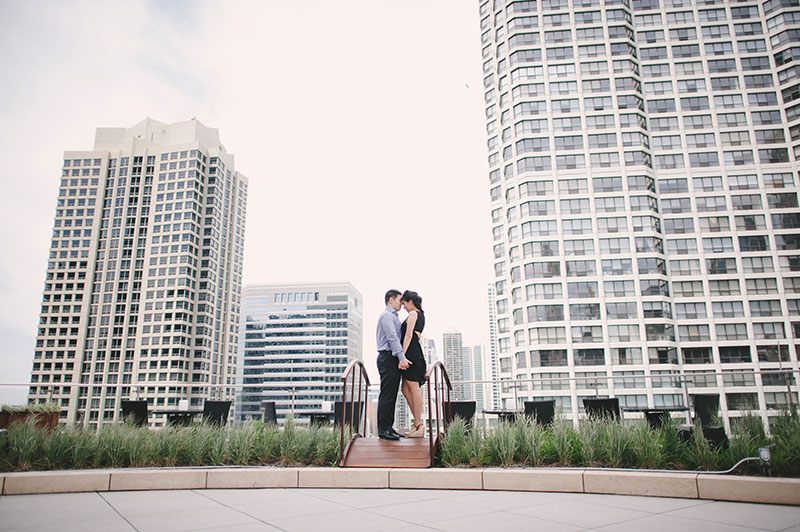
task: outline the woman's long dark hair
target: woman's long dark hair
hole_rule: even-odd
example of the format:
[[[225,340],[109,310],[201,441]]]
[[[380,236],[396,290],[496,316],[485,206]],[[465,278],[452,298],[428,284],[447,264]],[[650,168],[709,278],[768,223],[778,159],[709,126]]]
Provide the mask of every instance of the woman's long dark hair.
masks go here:
[[[401,297],[401,301],[412,301],[416,307],[419,311],[423,311],[422,306],[422,299],[417,292],[406,290]]]

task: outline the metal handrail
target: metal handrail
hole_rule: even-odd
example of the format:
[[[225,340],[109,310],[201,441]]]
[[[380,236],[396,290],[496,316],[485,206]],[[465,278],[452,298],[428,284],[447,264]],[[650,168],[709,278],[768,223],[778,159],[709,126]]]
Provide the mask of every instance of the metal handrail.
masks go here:
[[[343,384],[342,395],[342,417],[340,424],[340,458],[339,463],[342,467],[346,452],[344,440],[345,424],[349,426],[351,436],[347,447],[356,437],[365,437],[367,424],[366,408],[370,383],[366,369],[361,360],[352,360],[346,368],[341,378]],[[348,421],[348,401],[347,397],[348,385],[348,378],[350,382],[350,398],[349,403],[350,415]],[[358,386],[357,407],[354,399],[356,382]],[[353,426],[357,418],[355,430]],[[356,419],[356,410],[359,414]]]
[[[441,435],[446,431],[451,415],[451,405],[450,405],[452,386],[444,364],[440,361],[436,361],[430,367],[426,373],[425,379],[428,384],[427,391],[428,407],[429,443],[430,463],[432,467],[434,464],[435,448]],[[436,438],[434,438],[433,411],[431,403],[431,393],[435,394],[435,400]],[[443,412],[446,404],[447,413]],[[447,400],[445,401],[445,393],[446,392]]]

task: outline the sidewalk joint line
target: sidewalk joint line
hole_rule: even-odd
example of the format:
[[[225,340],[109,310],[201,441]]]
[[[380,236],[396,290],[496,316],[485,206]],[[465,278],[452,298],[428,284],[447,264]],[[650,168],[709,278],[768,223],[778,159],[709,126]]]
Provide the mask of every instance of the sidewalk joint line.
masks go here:
[[[137,528],[121,513],[115,508],[113,504],[104,497],[101,492],[95,492],[106,504],[136,532],[140,532],[138,528]]]

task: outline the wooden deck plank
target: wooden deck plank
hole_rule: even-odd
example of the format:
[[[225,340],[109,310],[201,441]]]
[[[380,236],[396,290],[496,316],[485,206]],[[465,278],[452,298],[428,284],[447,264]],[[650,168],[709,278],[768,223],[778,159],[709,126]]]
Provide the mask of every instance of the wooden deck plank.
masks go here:
[[[354,460],[356,459],[346,461],[345,467],[386,467],[409,468],[426,468],[430,466],[430,461],[426,459],[408,460],[395,460],[389,459],[379,460],[375,459],[369,460]]]
[[[426,438],[410,438],[393,441],[376,438],[356,438],[351,444],[343,465],[347,467],[430,467],[430,441]]]

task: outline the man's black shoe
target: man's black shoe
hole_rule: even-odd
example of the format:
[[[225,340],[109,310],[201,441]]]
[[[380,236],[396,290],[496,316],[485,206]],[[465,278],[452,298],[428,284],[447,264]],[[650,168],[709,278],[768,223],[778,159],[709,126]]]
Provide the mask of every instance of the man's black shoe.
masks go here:
[[[391,431],[393,434],[399,438],[405,438],[406,436],[397,432],[393,427],[391,430]]]
[[[379,432],[379,438],[386,440],[399,440],[399,435],[396,434],[392,431],[381,431],[383,432]]]

